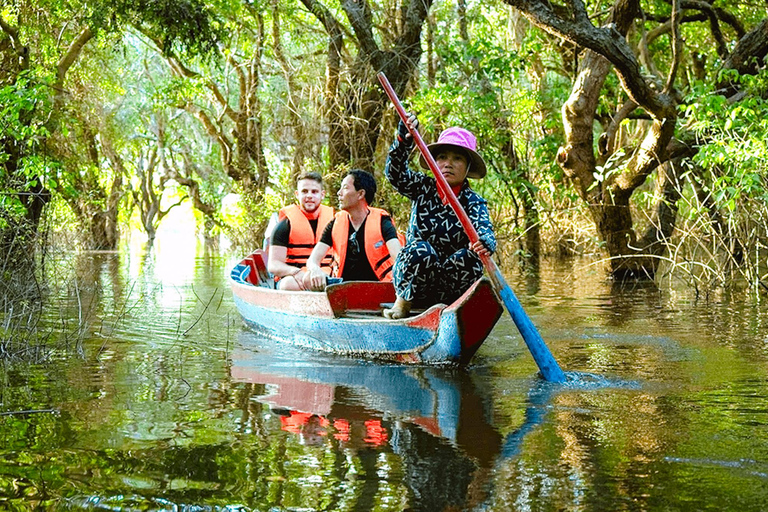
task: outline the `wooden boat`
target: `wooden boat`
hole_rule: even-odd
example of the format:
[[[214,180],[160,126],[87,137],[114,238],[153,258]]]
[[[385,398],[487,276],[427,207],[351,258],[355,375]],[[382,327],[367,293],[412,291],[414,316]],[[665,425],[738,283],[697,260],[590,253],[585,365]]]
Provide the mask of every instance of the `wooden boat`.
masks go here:
[[[392,283],[359,281],[328,285],[325,292],[303,292],[274,290],[274,281],[267,272],[263,252],[259,250],[235,265],[229,276],[236,306],[247,325],[271,338],[302,347],[342,355],[410,363],[450,363],[467,364],[487,337],[503,312],[503,308],[489,281],[485,278],[479,280],[452,305],[438,304],[404,319],[390,320],[382,316],[383,306],[396,300]]]

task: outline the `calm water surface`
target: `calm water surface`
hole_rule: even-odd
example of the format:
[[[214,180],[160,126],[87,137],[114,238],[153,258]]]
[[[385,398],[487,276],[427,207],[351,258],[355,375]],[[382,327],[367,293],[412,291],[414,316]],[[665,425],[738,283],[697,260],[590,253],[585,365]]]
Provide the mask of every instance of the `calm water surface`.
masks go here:
[[[768,307],[752,297],[718,297],[698,301],[685,290],[660,292],[648,285],[614,289],[601,273],[582,263],[546,264],[538,279],[510,276],[510,283],[563,369],[572,377],[566,385],[548,385],[536,377],[536,367],[509,317],[505,314],[468,369],[413,367],[340,359],[278,347],[243,328],[224,276],[235,258],[216,255],[166,256],[159,250],[147,255],[87,254],[64,258],[82,280],[66,287],[66,306],[47,311],[52,347],[70,341],[69,352],[56,351],[45,365],[9,364],[0,367],[0,510],[284,510],[681,511],[768,510]]]

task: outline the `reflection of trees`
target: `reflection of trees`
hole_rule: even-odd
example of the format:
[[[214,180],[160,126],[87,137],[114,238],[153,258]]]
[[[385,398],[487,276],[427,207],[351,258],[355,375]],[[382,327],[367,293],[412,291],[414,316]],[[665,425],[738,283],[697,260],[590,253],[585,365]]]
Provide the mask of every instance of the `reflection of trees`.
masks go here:
[[[464,508],[467,492],[472,480],[473,475],[478,469],[473,461],[439,439],[424,432],[417,428],[404,428],[395,439],[394,451],[403,459],[404,483],[411,493],[411,505],[416,510],[433,510],[438,511],[453,508],[460,510]]]
[[[540,510],[566,509],[576,504],[587,510],[654,510],[654,505],[641,497],[653,495],[652,489],[663,477],[652,465],[677,440],[668,423],[674,411],[667,408],[663,399],[649,393],[586,389],[581,391],[560,390],[552,397],[549,423],[526,439],[525,446],[519,445],[501,463],[497,478],[495,501],[499,503],[515,503],[515,509]],[[544,403],[534,407],[536,396],[529,396],[529,411],[545,412]],[[627,410],[636,412],[628,418]]]

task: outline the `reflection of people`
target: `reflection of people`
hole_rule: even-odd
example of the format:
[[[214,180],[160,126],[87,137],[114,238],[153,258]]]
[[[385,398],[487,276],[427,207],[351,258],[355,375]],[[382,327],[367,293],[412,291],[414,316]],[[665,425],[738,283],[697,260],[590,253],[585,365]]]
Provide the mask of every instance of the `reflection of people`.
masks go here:
[[[326,228],[307,262],[308,273],[303,284],[309,289],[320,290],[325,287],[326,277],[319,264],[332,246],[334,257],[334,277],[340,277],[345,281],[391,281],[393,263],[401,247],[396,230],[387,211],[369,206],[373,200],[377,188],[374,177],[370,173],[358,169],[349,171],[342,181],[338,194],[340,210]]]
[[[284,290],[304,290],[303,277],[307,260],[324,229],[333,218],[333,208],[321,204],[325,194],[322,181],[322,177],[319,173],[309,172],[299,176],[295,193],[299,203],[283,207],[279,213],[279,221],[272,232],[269,253],[268,270],[279,279],[278,288]],[[326,273],[330,273],[331,259],[329,255],[319,263]]]
[[[496,241],[485,200],[470,188],[467,178],[479,179],[486,175],[486,167],[482,158],[476,151],[476,138],[470,131],[457,127],[449,128],[442,132],[437,142],[428,146],[442,174],[460,202],[478,233],[480,240],[471,244],[458,218],[439,191],[435,178],[410,170],[406,164],[413,145],[413,140],[405,124],[401,121],[398,128],[398,134],[390,149],[384,173],[397,191],[412,200],[412,206],[406,244],[396,260],[393,276],[397,297],[394,307],[383,312],[389,318],[407,317],[414,302],[424,305],[453,302],[477,280],[482,277],[483,265],[479,255],[489,255],[496,250]],[[416,129],[419,121],[412,114],[407,121]],[[426,163],[422,156],[421,165],[426,168]]]

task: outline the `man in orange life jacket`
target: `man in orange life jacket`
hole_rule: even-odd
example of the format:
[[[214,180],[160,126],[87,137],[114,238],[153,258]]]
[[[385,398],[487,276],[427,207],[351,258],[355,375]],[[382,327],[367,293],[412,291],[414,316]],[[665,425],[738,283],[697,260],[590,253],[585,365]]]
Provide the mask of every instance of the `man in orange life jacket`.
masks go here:
[[[268,263],[268,270],[279,279],[277,287],[282,290],[304,290],[303,278],[306,273],[305,265],[310,254],[325,228],[333,219],[333,208],[321,204],[325,194],[321,174],[310,171],[299,176],[295,193],[299,203],[283,207],[278,214],[279,221],[272,232]],[[329,255],[319,263],[326,275],[330,273],[332,259]]]
[[[377,187],[374,177],[370,173],[357,169],[348,172],[342,181],[338,194],[340,210],[326,228],[307,262],[308,273],[305,277],[304,287],[314,290],[323,290],[327,278],[321,267],[321,262],[332,246],[334,256],[334,277],[340,277],[345,281],[391,281],[394,261],[401,247],[397,232],[388,213],[381,209],[369,206],[373,200]]]

